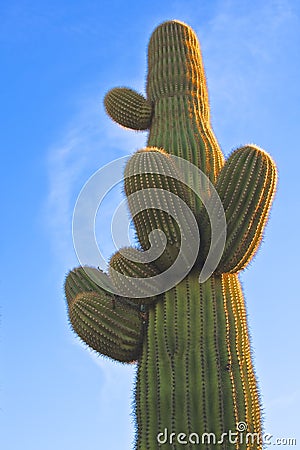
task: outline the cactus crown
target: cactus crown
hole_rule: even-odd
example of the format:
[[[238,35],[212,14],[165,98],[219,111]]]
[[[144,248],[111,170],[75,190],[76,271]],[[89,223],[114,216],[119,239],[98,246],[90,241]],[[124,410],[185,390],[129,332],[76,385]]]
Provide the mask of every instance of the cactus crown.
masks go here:
[[[206,83],[200,48],[198,40],[193,30],[182,22],[176,21],[169,21],[158,26],[151,36],[148,49],[148,65],[147,88],[147,96],[150,101],[157,101],[164,97],[185,96],[189,96],[194,97],[199,107],[199,112],[204,121],[209,120],[208,96]]]

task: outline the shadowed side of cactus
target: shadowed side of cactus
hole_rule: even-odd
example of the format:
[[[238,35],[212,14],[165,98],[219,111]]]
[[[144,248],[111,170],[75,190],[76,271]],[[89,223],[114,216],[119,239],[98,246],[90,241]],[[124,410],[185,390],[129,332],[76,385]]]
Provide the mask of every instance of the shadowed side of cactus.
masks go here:
[[[216,441],[220,439],[223,433],[236,432],[239,423],[245,423],[248,432],[261,436],[261,409],[253,366],[243,294],[237,273],[247,265],[258,249],[276,188],[276,166],[268,154],[252,144],[235,150],[225,162],[210,124],[208,94],[198,39],[189,26],[177,21],[164,22],[152,33],[148,50],[147,98],[128,88],[114,88],[104,97],[107,112],[118,124],[132,129],[149,129],[147,148],[133,154],[124,171],[124,186],[140,246],[139,250],[143,256],[153,247],[164,249],[156,259],[147,263],[133,259],[134,249],[124,249],[113,256],[110,262],[109,278],[124,296],[112,295],[89,280],[88,274],[81,268],[69,273],[65,286],[71,324],[84,342],[99,352],[124,363],[138,360],[135,399],[137,421],[136,450],[179,449],[200,446],[203,433],[214,433]],[[212,182],[222,203],[228,228],[225,247],[216,268],[205,282],[199,283],[199,276],[212,241],[211,225],[203,201],[190,188],[169,156],[174,155],[195,164]],[[165,292],[157,282],[157,276],[172,267],[184,243],[186,248],[181,265],[187,265],[187,275]],[[223,441],[216,442],[206,439],[201,447],[206,449],[262,449],[261,442],[248,443],[240,440],[231,444],[223,434]],[[190,267],[190,259],[197,237],[182,207],[184,202],[195,217],[200,236],[199,255]],[[134,298],[127,295],[133,288],[139,294]],[[184,222],[185,236],[176,220]],[[212,196],[210,208],[217,208]]]
[[[88,275],[84,268],[79,267],[70,272],[65,283],[66,299],[67,297],[69,319],[73,329],[84,342],[91,348],[99,353],[112,358],[121,362],[132,362],[138,359],[141,351],[143,331],[143,323],[139,308],[127,300],[114,295],[100,288]],[[98,269],[89,269],[95,271]]]

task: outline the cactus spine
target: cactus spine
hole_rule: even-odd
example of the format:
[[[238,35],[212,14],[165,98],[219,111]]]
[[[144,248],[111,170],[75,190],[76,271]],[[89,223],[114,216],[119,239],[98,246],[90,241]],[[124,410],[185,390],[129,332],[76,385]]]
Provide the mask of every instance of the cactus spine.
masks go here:
[[[114,88],[105,96],[105,106],[108,113],[118,124],[134,129],[149,129],[148,146],[133,155],[125,169],[125,189],[141,248],[146,253],[151,246],[150,235],[156,229],[164,230],[166,241],[165,251],[153,262],[143,264],[131,260],[132,249],[113,255],[110,264],[110,280],[124,292],[123,296],[109,293],[92,282],[82,267],[69,273],[65,285],[71,325],[84,342],[97,351],[119,361],[138,363],[135,399],[137,424],[136,449],[155,450],[161,446],[156,437],[166,429],[169,437],[162,447],[168,449],[181,449],[178,439],[187,439],[186,448],[193,448],[203,433],[215,433],[217,441],[225,432],[236,431],[239,422],[245,422],[248,432],[261,434],[261,413],[258,389],[252,362],[245,306],[238,274],[251,260],[260,243],[276,187],[276,167],[269,155],[254,144],[239,148],[225,161],[210,124],[207,88],[199,44],[196,36],[189,26],[177,21],[170,21],[160,25],[151,36],[148,53],[147,99],[129,88]],[[175,155],[185,159],[200,168],[214,184],[223,205],[227,224],[227,236],[224,250],[217,268],[204,283],[199,283],[199,273],[204,263],[211,240],[211,232],[208,216],[200,199],[183,183],[169,155]],[[166,193],[174,194],[187,204],[195,216],[201,238],[198,258],[186,277],[166,292],[139,298],[128,298],[124,281],[118,274],[126,275],[129,284],[138,290],[151,289],[152,277],[168,269],[177,258],[182,238],[172,211],[184,216],[178,205],[172,205]],[[131,199],[133,193],[145,191],[150,188],[159,188],[158,207],[143,209],[143,196],[140,201],[140,211],[136,213],[136,201]],[[229,443],[225,439],[212,447],[218,449],[262,449],[261,443],[256,441]],[[193,247],[194,238],[191,230],[187,250]],[[164,244],[157,235],[155,242],[157,246]],[[160,174],[153,174],[153,167],[160,167]],[[135,167],[142,168],[142,173],[133,173]],[[169,213],[164,210],[164,204],[169,204]],[[213,448],[206,442],[201,448]],[[150,189],[149,197],[158,195]],[[137,282],[136,278],[144,278],[144,283]]]

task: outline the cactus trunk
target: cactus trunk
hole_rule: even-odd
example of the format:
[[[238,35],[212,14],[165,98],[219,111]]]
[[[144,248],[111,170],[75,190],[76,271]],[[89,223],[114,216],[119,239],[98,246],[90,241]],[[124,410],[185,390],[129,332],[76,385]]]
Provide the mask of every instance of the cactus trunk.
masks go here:
[[[186,448],[192,448],[198,437],[201,442],[203,433],[214,433],[216,440],[221,439],[222,433],[236,430],[236,425],[241,422],[247,423],[248,432],[261,433],[260,407],[258,392],[251,360],[250,347],[244,302],[240,284],[236,273],[210,277],[205,283],[199,284],[197,273],[190,273],[188,277],[164,295],[162,300],[149,309],[148,327],[137,377],[136,398],[138,433],[137,449],[153,449],[161,443],[165,449],[179,448],[178,436],[183,432],[186,436]],[[217,449],[226,449],[225,442],[212,446]],[[244,449],[249,448],[245,443],[236,448]],[[211,448],[205,444],[202,448]]]

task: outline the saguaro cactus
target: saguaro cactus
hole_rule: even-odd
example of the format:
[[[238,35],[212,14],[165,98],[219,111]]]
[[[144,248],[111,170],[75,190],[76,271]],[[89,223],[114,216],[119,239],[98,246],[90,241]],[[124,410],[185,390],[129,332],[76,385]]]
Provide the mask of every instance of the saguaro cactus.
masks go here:
[[[151,36],[148,52],[147,98],[128,88],[114,88],[105,97],[106,112],[120,125],[137,130],[149,130],[147,147],[135,153],[130,159],[124,171],[125,189],[141,249],[146,254],[153,244],[164,245],[164,251],[152,262],[137,262],[131,257],[132,249],[117,253],[111,258],[109,275],[101,275],[125,294],[115,294],[98,285],[88,274],[98,270],[81,267],[70,272],[66,279],[65,288],[71,325],[82,340],[99,353],[122,362],[138,362],[135,396],[136,418],[136,449],[156,449],[161,446],[166,449],[193,448],[203,437],[203,433],[214,433],[218,442],[213,445],[214,437],[206,435],[202,448],[262,449],[261,443],[240,438],[234,442],[221,433],[242,431],[241,422],[249,433],[261,434],[261,413],[259,395],[252,362],[244,300],[238,274],[250,261],[259,245],[275,191],[276,179],[276,168],[268,153],[253,145],[238,148],[225,161],[210,124],[207,88],[199,44],[196,36],[190,27],[178,21],[169,21],[158,26]],[[182,180],[172,160],[171,155],[185,159],[205,173],[215,188],[223,205],[227,228],[226,242],[219,262],[210,277],[203,283],[199,282],[199,275],[211,244],[211,228],[204,204]],[[185,221],[185,214],[164,195],[170,193],[182,200],[194,214],[200,236],[200,245],[195,262],[188,268],[186,276],[165,292],[156,293],[155,276],[167,270],[177,258],[183,240],[172,211],[172,207]],[[144,208],[142,202],[137,211],[135,194],[148,190],[154,198],[159,190],[159,206]],[[142,294],[131,298],[125,293],[129,285]],[[164,239],[158,233],[151,242],[151,232],[157,229],[164,231]],[[192,230],[187,243],[192,250],[194,237]],[[166,203],[171,210],[164,209]]]

